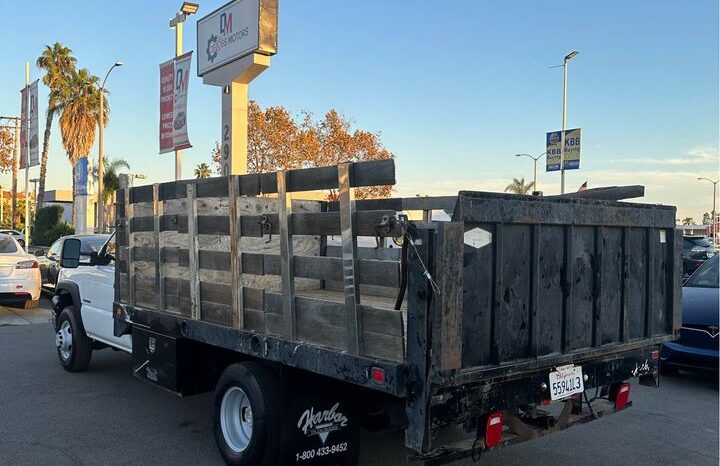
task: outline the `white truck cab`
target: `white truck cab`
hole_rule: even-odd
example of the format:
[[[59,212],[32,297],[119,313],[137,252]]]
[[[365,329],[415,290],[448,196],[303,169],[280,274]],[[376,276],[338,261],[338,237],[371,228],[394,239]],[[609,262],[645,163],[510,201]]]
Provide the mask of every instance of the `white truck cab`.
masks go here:
[[[130,353],[132,350],[131,335],[116,337],[113,333],[113,307],[115,272],[115,236],[113,233],[98,253],[91,256],[90,264],[79,263],[80,240],[67,238],[61,259],[62,267],[59,273],[53,301],[54,318],[58,356],[64,368],[72,372],[78,372],[86,369],[90,361],[92,350],[109,347]]]

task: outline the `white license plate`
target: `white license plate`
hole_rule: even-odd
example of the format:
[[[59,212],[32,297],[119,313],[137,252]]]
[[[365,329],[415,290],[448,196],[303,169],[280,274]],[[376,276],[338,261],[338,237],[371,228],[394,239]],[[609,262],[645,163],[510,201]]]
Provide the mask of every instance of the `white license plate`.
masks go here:
[[[549,386],[551,397],[553,401],[565,398],[584,391],[583,375],[581,366],[570,365],[570,366],[557,367],[557,371],[549,373]]]

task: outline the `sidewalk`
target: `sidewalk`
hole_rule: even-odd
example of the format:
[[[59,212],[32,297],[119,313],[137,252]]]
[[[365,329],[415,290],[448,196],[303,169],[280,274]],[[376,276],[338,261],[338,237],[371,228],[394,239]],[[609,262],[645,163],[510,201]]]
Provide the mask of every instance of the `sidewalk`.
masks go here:
[[[51,317],[52,312],[49,306],[50,304],[46,299],[41,299],[40,306],[36,309],[23,309],[6,306],[0,306],[0,327],[5,326],[27,325],[34,324],[41,324],[48,323]]]

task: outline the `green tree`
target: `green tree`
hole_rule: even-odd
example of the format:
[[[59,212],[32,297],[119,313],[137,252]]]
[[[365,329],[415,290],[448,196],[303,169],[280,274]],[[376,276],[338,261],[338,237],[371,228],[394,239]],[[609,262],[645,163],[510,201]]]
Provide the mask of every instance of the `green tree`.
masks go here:
[[[508,185],[506,187],[504,191],[522,195],[526,195],[531,192],[534,187],[534,182],[525,183],[524,177],[519,178],[521,179],[513,178],[512,182]]]
[[[42,81],[49,88],[48,103],[43,141],[43,147],[41,157],[37,205],[42,205],[44,198],[50,137],[53,120],[56,113],[62,110],[66,98],[69,90],[68,85],[68,77],[75,68],[76,60],[72,55],[72,50],[57,41],[53,46],[47,45],[36,62],[37,67],[46,71]]]
[[[207,163],[202,163],[198,165],[197,166],[194,171],[195,176],[199,179],[204,178],[210,178],[212,174],[212,172],[210,168]]]
[[[682,224],[685,225],[694,225],[695,223],[694,219],[691,217],[687,217],[682,220]]]
[[[74,173],[74,169],[79,159],[87,157],[94,142],[99,121],[100,105],[100,90],[97,84],[99,78],[91,74],[88,70],[83,68],[77,71],[72,69],[68,76],[68,88],[60,120],[60,127],[63,145]],[[109,106],[107,95],[105,97],[103,121],[106,126],[108,122]],[[73,177],[73,199],[75,195],[74,175]],[[73,225],[75,222],[75,209],[73,209]]]

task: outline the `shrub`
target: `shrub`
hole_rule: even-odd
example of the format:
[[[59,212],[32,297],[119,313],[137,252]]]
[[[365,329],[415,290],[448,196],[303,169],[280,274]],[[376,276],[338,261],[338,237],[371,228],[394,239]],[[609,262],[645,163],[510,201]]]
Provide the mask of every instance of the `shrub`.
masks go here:
[[[55,241],[62,236],[74,233],[74,229],[64,222],[60,222],[64,210],[63,206],[57,205],[50,205],[37,210],[34,227],[31,231],[32,244],[39,246],[49,246]]]

